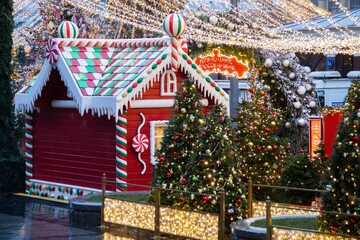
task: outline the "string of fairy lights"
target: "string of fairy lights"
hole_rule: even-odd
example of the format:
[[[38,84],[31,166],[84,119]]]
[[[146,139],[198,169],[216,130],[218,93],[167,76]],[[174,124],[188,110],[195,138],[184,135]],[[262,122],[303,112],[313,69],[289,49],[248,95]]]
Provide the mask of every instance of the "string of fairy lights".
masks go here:
[[[187,30],[183,37],[198,43],[212,45],[234,45],[247,48],[259,48],[281,52],[297,52],[360,54],[360,49],[358,41],[360,33],[345,26],[341,26],[331,17],[330,13],[313,5],[309,0],[240,0],[237,6],[233,6],[229,0],[219,0],[215,1],[205,0],[193,0],[189,1],[179,0],[164,0],[160,1],[152,0],[134,0],[130,1],[118,0],[64,0],[60,1],[44,0],[14,0],[14,11],[23,13],[16,15],[15,23],[24,23],[14,31],[22,36],[30,29],[37,29],[34,25],[38,20],[39,16],[28,10],[24,12],[22,6],[41,6],[45,12],[49,12],[64,3],[80,10],[88,19],[92,19],[104,33],[101,37],[113,38],[117,36],[116,31],[120,31],[117,23],[127,24],[144,31],[160,34],[164,34],[161,25],[162,20],[171,12],[181,13],[187,20]],[[338,6],[339,10],[345,13],[355,26],[359,26],[360,19],[354,15],[337,0],[333,0]],[[316,17],[322,17],[332,25],[333,31],[309,20]],[[306,31],[299,31],[280,26],[290,23],[301,25]],[[27,9],[37,9],[33,7]]]

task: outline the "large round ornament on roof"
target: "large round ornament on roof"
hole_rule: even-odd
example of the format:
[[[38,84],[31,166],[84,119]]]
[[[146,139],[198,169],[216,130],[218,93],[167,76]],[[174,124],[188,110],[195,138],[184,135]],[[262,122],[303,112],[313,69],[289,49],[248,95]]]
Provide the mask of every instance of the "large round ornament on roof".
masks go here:
[[[70,21],[64,21],[59,25],[58,30],[59,37],[64,38],[77,38],[79,34],[79,30],[78,26],[74,23]]]
[[[168,15],[163,21],[162,25],[164,30],[169,36],[173,37],[178,38],[185,32],[186,28],[186,23],[184,19],[181,15],[175,13],[171,13],[173,14]]]

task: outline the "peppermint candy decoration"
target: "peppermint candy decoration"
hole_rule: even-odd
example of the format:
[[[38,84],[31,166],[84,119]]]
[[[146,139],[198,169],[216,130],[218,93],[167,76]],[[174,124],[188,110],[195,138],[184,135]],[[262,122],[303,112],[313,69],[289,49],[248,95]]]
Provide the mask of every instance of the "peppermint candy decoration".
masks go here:
[[[141,153],[147,150],[149,146],[149,140],[145,134],[139,134],[135,136],[132,141],[132,146],[136,152]]]
[[[78,34],[79,34],[79,30],[78,26],[74,23],[70,21],[65,21],[60,24],[58,29],[58,33],[61,38],[77,38]]]
[[[186,23],[184,19],[181,15],[175,13],[171,13],[173,14],[168,15],[163,21],[162,25],[164,30],[169,36],[173,37],[178,38],[185,32],[186,28]]]
[[[52,64],[56,62],[58,58],[59,53],[59,49],[57,44],[55,40],[49,39],[46,45],[46,52],[45,54],[46,58],[50,64]]]

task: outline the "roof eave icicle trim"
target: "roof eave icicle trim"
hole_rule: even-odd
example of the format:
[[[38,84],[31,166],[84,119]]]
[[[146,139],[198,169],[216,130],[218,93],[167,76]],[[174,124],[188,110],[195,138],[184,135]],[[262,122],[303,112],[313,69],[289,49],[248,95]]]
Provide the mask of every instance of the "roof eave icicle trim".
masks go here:
[[[56,65],[61,77],[61,79],[64,83],[65,85],[68,89],[68,97],[70,97],[74,99],[76,103],[77,108],[79,111],[82,116],[84,113],[89,111],[89,109],[92,109],[91,96],[83,96],[79,88],[76,83],[76,80],[71,72],[71,71],[66,63],[65,59],[63,58],[62,54],[59,54],[58,60]]]
[[[229,96],[225,91],[223,97],[220,93],[220,92],[216,91],[215,88],[210,85],[210,83],[206,82],[205,78],[208,76],[201,69],[201,73],[199,73],[194,69],[193,69],[181,55],[185,53],[181,50],[179,52],[180,55],[179,60],[179,65],[183,71],[190,75],[197,82],[197,86],[204,92],[205,96],[208,96],[215,99],[215,103],[219,104],[223,104],[226,107],[228,115],[230,112],[229,100]],[[189,65],[187,68],[184,66]]]
[[[45,61],[40,71],[36,77],[35,83],[34,84],[31,88],[29,92],[30,93],[17,93],[15,96],[15,113],[21,112],[31,112],[34,110],[35,102],[41,95],[41,92],[46,83],[49,79],[50,73],[51,75],[52,65],[47,61]]]

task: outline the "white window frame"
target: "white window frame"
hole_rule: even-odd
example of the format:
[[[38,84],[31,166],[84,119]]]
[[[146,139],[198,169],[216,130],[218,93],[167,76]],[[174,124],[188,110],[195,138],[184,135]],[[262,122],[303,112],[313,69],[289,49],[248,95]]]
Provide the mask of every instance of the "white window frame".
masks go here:
[[[156,152],[155,145],[156,141],[155,140],[160,137],[159,136],[155,136],[155,128],[158,126],[163,126],[167,127],[169,121],[167,120],[161,120],[157,121],[150,121],[150,162],[152,165],[156,165],[157,163],[155,157],[155,150]]]
[[[168,71],[165,71],[161,78],[160,87],[161,88],[160,91],[161,96],[175,96],[177,91],[177,78],[175,73],[171,70],[166,70]]]

